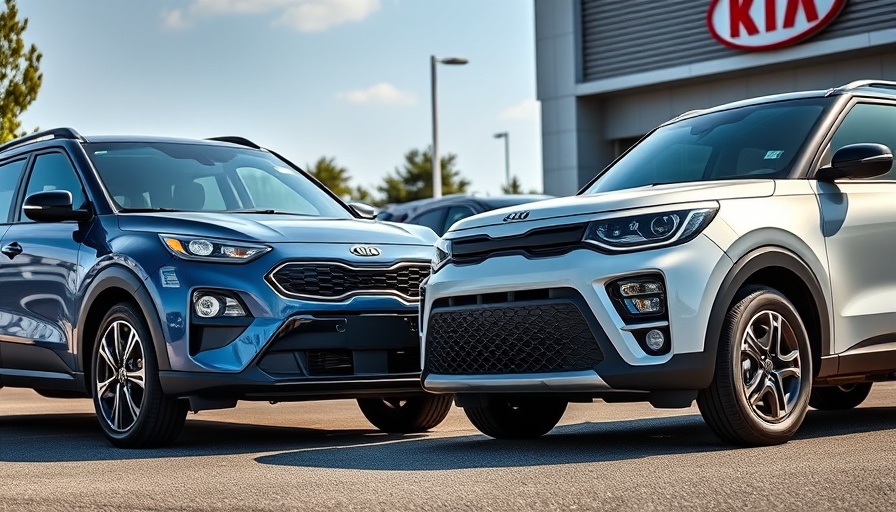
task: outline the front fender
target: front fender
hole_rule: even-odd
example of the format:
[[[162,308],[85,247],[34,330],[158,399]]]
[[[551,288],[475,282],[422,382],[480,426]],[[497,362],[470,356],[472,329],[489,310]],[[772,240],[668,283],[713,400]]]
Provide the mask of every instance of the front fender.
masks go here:
[[[170,370],[170,364],[167,352],[164,333],[157,308],[143,281],[134,269],[120,264],[110,264],[99,270],[92,275],[83,294],[82,306],[79,313],[76,334],[77,343],[76,348],[81,372],[85,371],[89,363],[87,358],[92,356],[84,350],[85,345],[84,330],[91,307],[104,292],[113,288],[118,288],[129,294],[143,313],[153,340],[156,355],[160,370]]]

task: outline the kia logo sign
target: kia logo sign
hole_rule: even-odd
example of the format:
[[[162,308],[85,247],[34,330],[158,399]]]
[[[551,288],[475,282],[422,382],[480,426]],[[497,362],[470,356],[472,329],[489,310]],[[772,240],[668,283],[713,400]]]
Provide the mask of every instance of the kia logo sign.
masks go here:
[[[381,250],[375,246],[359,245],[355,245],[350,248],[350,252],[355,255],[365,257],[372,257],[381,255]]]
[[[792,45],[821,31],[838,16],[846,4],[846,0],[712,0],[707,16],[707,22],[712,36],[724,45],[738,49],[754,51],[770,50]]]
[[[528,218],[531,212],[528,211],[521,211],[517,212],[514,212],[507,215],[503,218],[503,222],[508,222],[524,220]]]

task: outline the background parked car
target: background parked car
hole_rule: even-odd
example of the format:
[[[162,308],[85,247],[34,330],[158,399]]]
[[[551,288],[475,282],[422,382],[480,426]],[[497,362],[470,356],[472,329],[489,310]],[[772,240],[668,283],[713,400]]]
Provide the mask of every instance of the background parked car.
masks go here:
[[[409,212],[405,213],[399,210],[397,215],[391,214],[394,218],[387,218],[382,214],[377,218],[383,220],[390,220],[430,227],[439,236],[443,235],[457,221],[476,214],[496,209],[549,199],[554,196],[535,194],[520,194],[516,195],[490,196],[482,197],[467,195],[457,195],[434,199],[419,204]]]

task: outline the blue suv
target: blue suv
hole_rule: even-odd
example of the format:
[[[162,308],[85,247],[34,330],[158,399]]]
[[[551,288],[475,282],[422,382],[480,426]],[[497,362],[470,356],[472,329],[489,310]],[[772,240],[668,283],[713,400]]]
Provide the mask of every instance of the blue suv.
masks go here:
[[[355,398],[370,423],[387,432],[423,431],[443,421],[452,398],[427,394],[421,389],[418,308],[421,281],[428,276],[435,235],[425,227],[371,221],[358,206],[347,206],[316,180],[274,152],[239,137],[193,140],[140,137],[84,137],[67,127],[33,134],[0,146],[0,236],[0,386],[27,387],[49,397],[91,396],[104,434],[117,447],[168,445],[178,436],[188,411],[233,407],[238,400],[284,401]]]

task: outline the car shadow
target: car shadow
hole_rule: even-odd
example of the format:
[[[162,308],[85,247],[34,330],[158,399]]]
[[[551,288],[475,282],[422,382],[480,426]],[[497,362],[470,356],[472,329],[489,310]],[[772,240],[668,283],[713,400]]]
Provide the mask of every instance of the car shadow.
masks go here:
[[[254,459],[261,464],[302,467],[394,471],[516,467],[616,461],[663,455],[723,451],[737,449],[719,441],[698,415],[601,422],[587,422],[560,426],[543,438],[524,441],[496,441],[482,435],[466,435],[446,437],[437,430],[435,434],[391,435],[371,429],[333,430],[231,423],[190,418],[175,445],[160,449],[124,450],[113,447],[101,436],[95,415],[90,414],[43,414],[0,417],[0,461],[42,463],[191,457],[244,454],[260,454]],[[811,411],[795,439],[828,437],[896,429],[896,408],[861,408],[852,411],[836,412]]]
[[[190,457],[274,452],[297,449],[328,448],[388,440],[420,438],[425,434],[403,436],[386,434],[374,429],[356,429],[334,430],[232,423],[189,418],[178,440],[171,447],[127,450],[114,447],[102,435],[98,421],[94,414],[40,414],[32,415],[0,416],[0,462],[69,462]]]
[[[522,441],[497,441],[482,435],[454,437],[429,437],[411,442],[395,441],[363,444],[350,448],[303,450],[260,456],[255,460],[264,464],[321,468],[396,471],[429,471],[461,469],[502,468],[618,461],[674,454],[719,452],[741,449],[721,442],[698,415],[576,424],[558,427],[545,437]],[[896,408],[864,408],[851,411],[833,412],[810,411],[795,439],[810,439],[896,429]]]

